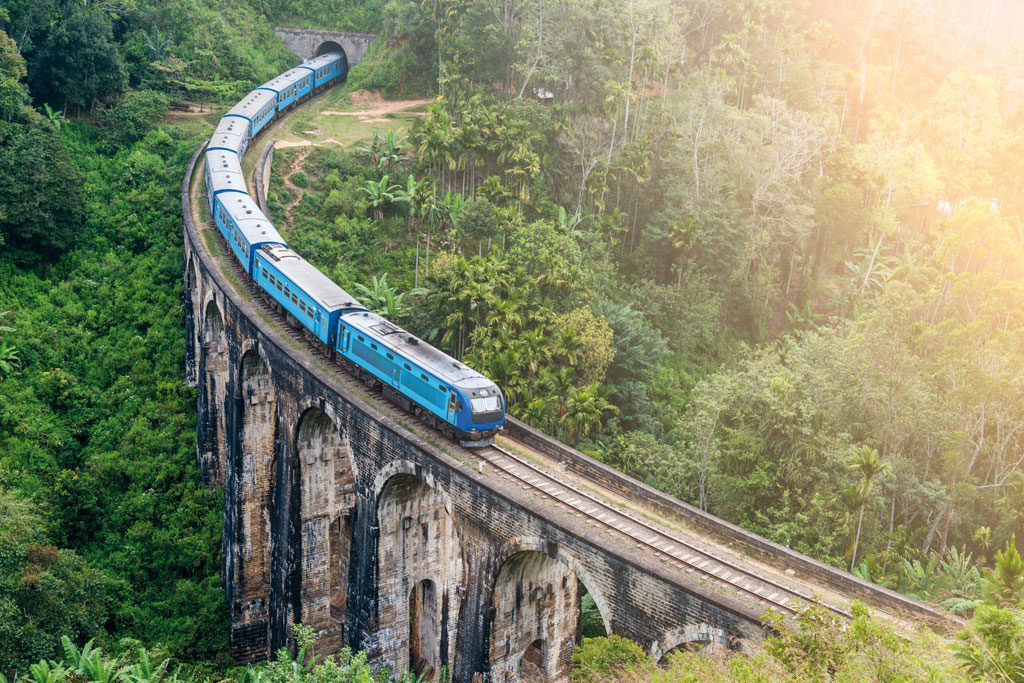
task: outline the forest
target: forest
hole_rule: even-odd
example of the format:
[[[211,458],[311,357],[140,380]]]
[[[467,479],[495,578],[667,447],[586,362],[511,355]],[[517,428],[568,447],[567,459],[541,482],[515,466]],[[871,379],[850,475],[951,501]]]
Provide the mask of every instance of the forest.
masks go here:
[[[1002,0],[879,0],[869,3],[738,0],[422,0],[251,0],[239,3],[190,0],[0,0],[0,574],[0,676],[53,680],[30,664],[64,661],[64,678],[98,663],[127,676],[239,677],[227,654],[228,615],[219,576],[221,494],[202,489],[195,461],[195,392],[181,384],[184,347],[179,183],[189,156],[211,127],[204,114],[177,117],[172,106],[187,100],[215,113],[295,62],[270,29],[283,24],[378,33],[365,62],[353,69],[344,88],[432,98],[426,117],[349,149],[315,148],[304,163],[301,202],[278,176],[271,187],[271,215],[295,249],[365,302],[499,382],[514,415],[645,482],[798,551],[972,619],[970,628],[939,658],[929,637],[906,644],[865,615],[847,631],[809,612],[806,623],[783,627],[760,656],[719,661],[686,652],[665,670],[616,639],[588,639],[577,652],[582,680],[649,680],[873,679],[908,670],[912,680],[1024,680],[1024,564],[1016,545],[1024,524],[1024,274],[1020,170],[1024,151],[1024,10]],[[327,667],[293,651],[257,675],[367,681],[373,674],[350,652]],[[813,656],[803,655],[813,634],[833,633]]]

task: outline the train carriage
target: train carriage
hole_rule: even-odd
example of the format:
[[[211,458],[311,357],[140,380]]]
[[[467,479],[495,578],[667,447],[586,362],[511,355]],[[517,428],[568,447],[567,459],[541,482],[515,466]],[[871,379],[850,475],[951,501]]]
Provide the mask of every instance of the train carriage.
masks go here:
[[[217,198],[223,193],[247,195],[244,179],[237,155],[227,150],[208,150],[206,154],[205,171],[205,177],[209,210],[212,216],[216,219]]]
[[[240,158],[244,155],[249,141],[248,134],[248,120],[237,116],[225,116],[221,120],[207,147],[207,151],[220,150],[233,152]]]
[[[268,244],[286,246],[283,239],[269,220],[257,206],[254,200],[247,194],[231,192],[217,195],[214,200],[214,220],[238,261],[244,266],[247,273],[252,274],[252,265],[255,252],[261,247]]]
[[[313,89],[314,74],[312,69],[302,65],[284,73],[262,85],[262,89],[276,93],[277,99],[277,111],[281,111],[303,97]]]
[[[252,274],[254,281],[284,309],[326,344],[334,346],[339,316],[344,313],[367,310],[358,301],[293,251],[282,245],[266,245],[256,251]]]
[[[314,87],[318,88],[333,81],[346,73],[346,66],[344,57],[338,53],[329,53],[304,62],[303,66],[314,70]]]
[[[247,137],[252,139],[277,112],[277,95],[275,91],[258,88],[249,93],[246,97],[226,113],[224,117],[237,117],[247,121]]]
[[[441,428],[467,445],[482,445],[490,443],[504,421],[504,402],[500,391],[495,384],[478,372],[466,366],[376,314],[365,312],[341,316],[336,342],[336,351],[374,377],[381,383],[386,396],[408,410],[420,409],[432,416]]]

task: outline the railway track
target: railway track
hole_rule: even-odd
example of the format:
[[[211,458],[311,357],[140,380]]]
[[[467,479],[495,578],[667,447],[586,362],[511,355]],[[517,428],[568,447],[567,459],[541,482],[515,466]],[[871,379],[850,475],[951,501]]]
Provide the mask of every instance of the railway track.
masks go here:
[[[845,619],[853,619],[850,613],[793,587],[760,575],[685,538],[627,512],[595,495],[554,476],[525,458],[497,445],[482,448],[467,449],[459,447],[464,460],[477,460],[481,466],[485,463],[537,496],[554,501],[569,514],[628,541],[631,546],[648,551],[674,569],[693,575],[725,592],[741,595],[763,608],[770,608],[791,617],[799,612],[796,603],[818,603]],[[269,298],[251,282],[241,265],[227,256],[233,270],[281,331],[316,357],[339,371],[360,388],[366,389],[366,385],[346,363],[328,353],[301,330],[292,325]],[[420,429],[425,429],[440,438],[444,438],[440,431],[396,406],[377,391],[365,392],[377,410],[397,420],[415,421]],[[210,227],[216,239],[229,256],[228,246],[219,231]]]
[[[752,597],[757,604],[793,615],[799,611],[793,604],[799,601],[807,604],[818,603],[845,619],[852,619],[852,614],[843,609],[827,604],[814,597],[794,588],[757,574],[692,542],[626,512],[594,495],[555,477],[526,459],[499,446],[495,445],[479,450],[478,455],[494,467],[529,488],[552,500],[593,524],[615,533],[626,535],[636,547],[648,550],[677,569],[696,574],[718,587]]]

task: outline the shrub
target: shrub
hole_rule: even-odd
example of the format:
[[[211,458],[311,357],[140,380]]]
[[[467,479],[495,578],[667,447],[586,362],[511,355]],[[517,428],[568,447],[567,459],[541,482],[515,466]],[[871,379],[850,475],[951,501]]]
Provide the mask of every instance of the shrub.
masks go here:
[[[584,638],[581,646],[574,651],[572,658],[576,667],[571,674],[572,680],[578,683],[591,683],[610,676],[618,676],[636,667],[646,666],[651,663],[649,658],[640,645],[635,642],[616,635],[610,635],[605,637]]]

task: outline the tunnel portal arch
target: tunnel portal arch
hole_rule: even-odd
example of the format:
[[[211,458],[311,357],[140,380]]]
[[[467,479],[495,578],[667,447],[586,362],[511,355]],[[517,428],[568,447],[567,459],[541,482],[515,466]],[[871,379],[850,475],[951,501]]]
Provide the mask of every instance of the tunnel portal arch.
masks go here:
[[[319,45],[315,52],[315,57],[317,57],[334,52],[340,53],[342,55],[344,67],[347,73],[349,65],[348,55],[344,48],[337,42],[332,40],[327,40]]]

